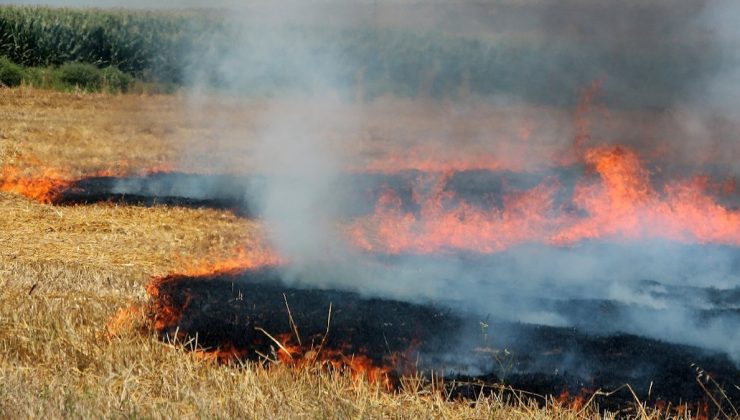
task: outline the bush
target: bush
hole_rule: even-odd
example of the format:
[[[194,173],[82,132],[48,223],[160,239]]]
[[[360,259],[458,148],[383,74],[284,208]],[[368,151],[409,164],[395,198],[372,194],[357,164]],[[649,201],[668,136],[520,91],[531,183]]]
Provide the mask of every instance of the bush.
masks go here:
[[[23,72],[22,68],[4,57],[0,57],[0,84],[10,87],[19,86],[23,79]]]
[[[93,65],[81,63],[67,63],[59,68],[59,79],[65,84],[71,86],[75,86],[88,91],[95,91],[100,89],[103,81],[103,75],[102,71]]]
[[[51,68],[29,67],[24,69],[23,82],[37,88],[53,88],[55,69]]]
[[[102,70],[102,78],[103,88],[104,88],[111,92],[127,92],[133,82],[133,77],[113,66],[109,66]]]

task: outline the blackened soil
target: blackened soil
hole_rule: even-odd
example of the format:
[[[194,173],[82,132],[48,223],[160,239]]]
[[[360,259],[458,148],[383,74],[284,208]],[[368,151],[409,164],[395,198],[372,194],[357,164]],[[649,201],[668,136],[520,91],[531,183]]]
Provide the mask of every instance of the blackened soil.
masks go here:
[[[721,399],[716,384],[705,381],[707,373],[720,385],[737,407],[740,400],[740,370],[724,355],[689,346],[677,345],[628,334],[594,335],[575,329],[512,323],[485,319],[463,311],[441,306],[415,304],[387,299],[365,297],[356,293],[291,286],[282,281],[278,270],[261,270],[201,277],[172,276],[159,283],[159,294],[153,303],[176,308],[182,315],[180,321],[160,332],[163,337],[172,337],[176,331],[188,338],[197,338],[199,347],[216,348],[229,344],[247,350],[247,358],[254,359],[276,352],[275,345],[260,329],[274,336],[293,334],[287,308],[289,307],[304,346],[318,346],[325,338],[325,347],[340,350],[346,355],[363,354],[379,364],[400,363],[394,366],[402,374],[408,365],[390,357],[400,353],[422,372],[444,372],[453,397],[474,398],[482,391],[493,389],[491,385],[502,382],[516,389],[538,394],[559,396],[565,390],[572,395],[599,390],[610,391],[628,383],[641,400],[649,402],[696,403],[707,400],[707,393],[696,381],[701,377],[707,389]],[[634,402],[631,393],[625,388],[611,396],[597,398],[602,407],[620,409]],[[485,337],[480,330],[486,324]]]

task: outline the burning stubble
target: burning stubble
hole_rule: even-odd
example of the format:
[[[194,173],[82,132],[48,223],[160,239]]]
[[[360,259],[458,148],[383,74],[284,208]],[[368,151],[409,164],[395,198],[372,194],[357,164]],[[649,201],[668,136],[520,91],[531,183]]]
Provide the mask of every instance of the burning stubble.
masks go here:
[[[626,332],[721,351],[740,361],[738,301],[724,302],[716,296],[735,293],[740,279],[740,224],[736,190],[716,187],[737,177],[736,104],[722,89],[733,81],[731,49],[738,36],[725,24],[715,25],[724,10],[735,13],[729,2],[660,2],[648,4],[569,1],[551,7],[490,5],[491,15],[523,16],[526,41],[514,44],[515,53],[534,52],[532,62],[505,59],[486,75],[486,63],[459,69],[460,89],[441,98],[437,116],[444,129],[428,133],[420,130],[411,153],[393,130],[384,134],[396,157],[359,165],[346,151],[339,133],[362,130],[370,100],[359,94],[377,57],[360,60],[339,48],[341,34],[331,38],[318,28],[331,10],[302,3],[296,8],[260,5],[259,15],[270,23],[255,22],[252,6],[233,13],[234,42],[190,71],[192,113],[208,104],[202,98],[214,78],[230,91],[245,92],[268,101],[252,131],[231,141],[251,144],[243,159],[260,179],[247,179],[241,187],[255,215],[265,221],[268,239],[286,265],[277,269],[288,283],[355,291],[361,294],[421,303],[432,301],[477,316],[556,326],[575,326],[594,335]],[[339,190],[366,191],[361,177],[349,177],[348,172],[402,175],[373,197],[371,211],[358,215],[349,211],[357,205]],[[510,109],[495,134],[474,123],[477,108]],[[482,93],[463,88],[487,78],[504,81],[500,92]],[[215,187],[196,182],[178,194],[196,196]],[[430,100],[420,89],[410,106],[424,108]],[[457,11],[465,17],[483,15],[478,4]],[[399,29],[379,18],[369,30]],[[530,106],[536,110],[525,117],[510,110]],[[608,312],[580,311],[606,303]],[[183,150],[185,160],[209,159]],[[433,27],[421,25],[404,29],[430,31]],[[217,119],[210,124],[228,126],[230,121]],[[419,72],[418,79],[441,77]]]
[[[720,203],[711,193],[710,183],[696,176],[708,174],[717,178],[734,175],[734,159],[719,156],[715,151],[735,151],[732,142],[714,133],[718,131],[695,108],[694,94],[701,85],[723,75],[716,59],[724,34],[705,34],[704,16],[720,4],[693,3],[677,10],[671,5],[611,7],[573,2],[561,6],[575,13],[561,15],[599,26],[581,28],[582,34],[562,33],[568,25],[548,20],[559,12],[552,10],[541,29],[572,48],[601,51],[580,64],[595,70],[579,82],[582,87],[590,82],[586,77],[602,79],[604,85],[583,93],[575,117],[561,118],[559,125],[572,135],[554,139],[556,153],[508,155],[512,149],[496,148],[496,160],[525,159],[517,168],[543,167],[526,161],[547,161],[551,169],[538,170],[541,183],[531,188],[502,192],[502,198],[476,206],[447,186],[450,173],[438,173],[412,190],[411,209],[391,188],[380,197],[373,214],[346,221],[335,185],[347,163],[338,142],[327,141],[332,125],[363,120],[347,111],[361,109],[325,99],[343,90],[336,69],[370,63],[347,63],[344,57],[312,54],[313,41],[297,30],[265,35],[264,45],[290,45],[295,55],[289,64],[298,85],[307,86],[316,106],[309,109],[274,106],[267,111],[256,139],[261,171],[271,174],[263,195],[252,197],[259,203],[276,249],[291,262],[287,277],[308,285],[349,289],[362,293],[417,302],[435,300],[482,315],[490,314],[510,320],[559,325],[578,325],[588,330],[605,334],[623,331],[721,350],[738,360],[737,306],[703,318],[700,309],[681,298],[674,301],[648,292],[644,281],[655,281],[668,289],[688,286],[729,291],[738,284],[736,247],[740,244],[740,218],[732,203]],[[566,308],[582,300],[614,301],[623,306],[613,318],[590,325]],[[455,155],[463,140],[497,144],[506,140],[468,130],[452,130],[443,141],[438,162]],[[669,68],[676,64],[667,59],[653,72],[638,70],[646,54],[705,63],[679,75]],[[659,104],[662,111],[661,125],[643,122],[644,131],[630,131],[631,120]],[[623,126],[611,126],[605,139],[597,127],[614,123],[606,104],[611,101],[623,109]],[[513,121],[520,131],[510,144],[526,144],[528,121]],[[665,31],[640,35],[645,21],[660,22]],[[670,86],[670,96],[650,96],[655,84]],[[561,166],[576,172],[576,182],[558,175]],[[395,171],[426,168],[401,161]],[[465,107],[454,107],[444,118],[454,122],[455,112],[467,112]],[[699,148],[711,156],[692,163]],[[615,13],[620,18],[608,25],[598,23]],[[691,114],[695,121],[673,117],[675,112]],[[543,89],[567,75],[555,74]],[[715,163],[711,169],[694,163]],[[633,43],[638,37],[649,42]],[[653,83],[647,91],[639,87]]]
[[[680,294],[656,293],[653,284],[668,291],[692,286],[704,294],[731,292],[737,286],[740,231],[736,192],[719,197],[715,186],[737,176],[734,108],[705,88],[731,80],[725,48],[737,39],[726,25],[713,26],[717,13],[729,7],[728,3],[700,1],[614,4],[571,1],[552,6],[460,5],[459,16],[484,16],[482,10],[519,18],[530,34],[511,45],[523,51],[542,51],[532,63],[513,60],[493,67],[490,74],[470,63],[460,70],[461,79],[474,84],[479,76],[505,80],[510,73],[532,73],[526,84],[512,79],[504,92],[487,94],[462,89],[446,97],[436,116],[444,129],[422,134],[409,147],[390,130],[385,141],[395,152],[360,166],[348,152],[340,133],[361,131],[366,121],[363,77],[375,63],[373,55],[360,60],[340,48],[340,36],[327,37],[321,22],[345,28],[362,21],[363,5],[343,24],[328,8],[301,2],[293,8],[254,4],[233,13],[234,42],[202,65],[195,64],[190,72],[192,113],[206,106],[205,93],[214,77],[227,89],[267,99],[251,132],[230,141],[248,143],[246,172],[260,174],[241,188],[254,215],[265,220],[268,240],[287,265],[281,268],[284,279],[307,286],[340,288],[367,295],[421,302],[434,301],[484,317],[490,315],[509,320],[560,326],[574,325],[596,334],[626,332],[723,351],[739,361],[737,302],[721,308],[710,300],[697,303]],[[366,185],[346,173],[401,174],[402,182],[374,192],[373,210],[359,215],[350,211],[358,205],[339,190],[365,191]],[[487,106],[506,110],[507,118],[489,131],[474,123],[476,111]],[[595,320],[573,308],[581,302],[613,302],[619,307],[611,315]],[[397,25],[379,15],[366,29],[376,31]],[[425,108],[430,99],[420,93],[410,107]],[[183,151],[186,160],[209,159]],[[529,107],[535,111],[525,115],[510,110]],[[381,11],[401,7],[381,2]],[[713,113],[698,110],[711,102]],[[406,30],[432,30],[423,24]],[[228,119],[210,122],[229,127]],[[205,188],[194,184],[192,196]],[[555,112],[546,110],[554,103],[561,108]],[[486,189],[493,178],[499,187]]]

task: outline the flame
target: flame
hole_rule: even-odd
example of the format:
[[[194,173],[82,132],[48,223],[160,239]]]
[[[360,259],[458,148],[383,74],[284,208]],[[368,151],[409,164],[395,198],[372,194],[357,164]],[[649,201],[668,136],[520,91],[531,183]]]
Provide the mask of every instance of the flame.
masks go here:
[[[590,149],[586,155],[586,162],[594,167],[601,179],[600,183],[587,185],[583,183],[577,186],[573,200],[576,207],[587,212],[589,217],[576,220],[559,231],[553,238],[555,244],[571,244],[586,239],[618,236],[625,239],[662,238],[685,243],[740,245],[740,213],[723,207],[709,194],[706,179],[701,177],[669,183],[661,194],[651,186],[649,174],[644,168],[635,152],[621,147]]]
[[[345,371],[349,372],[354,380],[360,380],[364,378],[373,383],[382,383],[386,388],[391,389],[393,385],[391,374],[396,363],[397,355],[387,356],[382,364],[377,363],[363,353],[347,355],[344,349],[316,347],[304,348],[294,342],[291,334],[280,334],[277,339],[281,342],[281,348],[277,351],[279,362],[295,367],[302,367],[314,365],[323,366],[339,372]],[[348,343],[345,347],[350,348]]]
[[[579,391],[579,393],[571,398],[570,392],[567,390],[563,390],[557,398],[557,402],[562,406],[566,407],[570,410],[578,412],[583,408],[587,401],[586,395],[592,393],[592,392],[584,388]]]
[[[274,336],[279,343],[275,352],[276,362],[297,368],[316,366],[340,372],[348,372],[354,380],[365,380],[381,383],[388,389],[392,388],[394,384],[392,374],[394,366],[398,365],[399,356],[393,355],[386,357],[382,363],[378,363],[362,353],[348,355],[346,351],[352,347],[348,344],[344,348],[306,347],[296,344],[290,332]],[[171,329],[178,325],[182,314],[169,302],[160,295],[159,290],[167,282],[175,282],[184,277],[171,275],[166,277],[154,278],[147,287],[147,291],[151,297],[149,310],[151,319],[150,325],[154,330],[161,332]],[[195,358],[206,361],[226,364],[245,359],[251,352],[247,349],[238,347],[228,341],[215,348],[197,348],[193,351]],[[122,310],[108,325],[113,326],[120,324],[119,320],[130,322],[132,310]],[[188,306],[187,300],[182,306],[184,308]]]
[[[546,216],[551,207],[556,185],[548,181],[531,190],[506,196],[503,209],[480,210],[464,202],[449,207],[447,203],[454,199],[454,194],[444,190],[447,175],[438,180],[426,198],[419,198],[419,192],[415,194],[420,201],[421,209],[418,215],[402,209],[400,199],[391,191],[386,191],[378,201],[375,212],[371,216],[357,220],[348,227],[347,232],[355,244],[361,249],[371,252],[399,253],[404,252],[433,253],[455,250],[473,251],[487,253],[498,252],[517,244],[537,240],[541,233],[548,230],[553,221]]]
[[[358,248],[370,252],[426,254],[457,250],[485,253],[500,252],[522,243],[540,243],[566,247],[587,240],[603,239],[616,240],[636,240],[648,238],[660,238],[686,243],[740,245],[740,212],[723,207],[710,193],[706,178],[700,177],[670,182],[659,192],[652,186],[650,174],[635,151],[622,146],[591,147],[584,153],[584,164],[599,176],[595,181],[585,179],[578,182],[569,203],[556,207],[552,204],[560,189],[557,182],[547,181],[532,189],[508,194],[504,199],[502,208],[480,209],[463,201],[451,204],[455,194],[444,189],[448,175],[441,177],[428,194],[420,193],[418,186],[414,192],[422,210],[415,212],[403,210],[400,198],[390,190],[382,194],[372,215],[357,219],[346,227],[347,234]]]
[[[34,176],[27,175],[23,170],[16,166],[12,165],[6,165],[0,171],[0,191],[20,194],[28,198],[44,203],[50,203],[62,190],[70,185],[73,181],[65,171],[49,168],[41,170],[41,173]]]
[[[140,305],[132,305],[121,309],[107,322],[105,329],[105,335],[110,338],[124,336],[143,329],[144,325],[144,308]]]
[[[396,358],[394,355],[386,357],[383,364],[377,363],[364,354],[346,354],[344,349],[302,347],[293,340],[290,333],[278,334],[275,338],[280,343],[275,354],[276,362],[296,368],[317,366],[339,372],[348,372],[355,381],[365,379],[373,383],[382,383],[388,390],[393,387],[392,373]],[[218,348],[210,349],[196,349],[194,353],[198,359],[226,364],[242,359],[248,356],[249,351],[235,347],[231,342],[226,342]],[[350,348],[349,344],[345,347]]]
[[[275,266],[281,264],[281,260],[272,250],[259,244],[253,244],[248,248],[238,248],[233,252],[231,257],[214,259],[210,258],[192,261],[186,261],[184,257],[175,258],[181,261],[182,270],[163,276],[153,276],[145,288],[152,304],[151,311],[152,327],[158,331],[163,331],[178,324],[181,318],[181,314],[177,307],[166,300],[160,293],[161,288],[168,283],[179,281],[183,277],[218,275],[233,273],[262,267]]]
[[[171,273],[171,275],[191,276],[201,276],[225,274],[263,267],[282,265],[283,261],[276,252],[257,241],[244,247],[240,247],[231,252],[231,257],[209,257],[198,260],[188,260],[183,257],[176,257],[181,262],[177,265],[181,268],[175,273]]]
[[[69,168],[43,167],[43,163],[36,156],[21,156],[15,160],[21,164],[10,164],[0,167],[0,192],[16,193],[38,202],[52,204],[55,200],[64,190],[83,178],[79,176],[73,176],[73,171]],[[112,168],[98,170],[87,174],[86,177],[109,177],[140,176],[171,172],[175,170],[174,165],[162,164],[148,168],[131,171],[129,162],[119,161]]]
[[[161,332],[178,324],[182,315],[179,309],[174,305],[164,296],[160,294],[161,288],[168,283],[178,281],[182,276],[170,275],[161,277],[153,277],[145,288],[150,300],[149,316],[151,327],[155,330]]]
[[[226,364],[242,358],[247,355],[247,351],[243,349],[238,348],[229,342],[222,343],[222,345],[215,349],[197,349],[193,353],[196,358],[201,360]]]

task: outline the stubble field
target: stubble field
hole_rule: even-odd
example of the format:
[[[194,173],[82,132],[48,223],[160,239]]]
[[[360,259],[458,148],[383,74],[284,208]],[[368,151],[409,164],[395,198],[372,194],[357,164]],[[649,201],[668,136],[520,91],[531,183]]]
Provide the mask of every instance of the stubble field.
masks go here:
[[[388,392],[382,385],[310,367],[302,368],[219,365],[194,357],[180,346],[163,343],[153,333],[141,332],[134,325],[110,335],[110,320],[122,309],[147,300],[144,288],[151,276],[177,271],[186,266],[227,257],[245,243],[261,243],[262,225],[225,211],[158,206],[148,208],[110,204],[62,207],[40,203],[11,192],[0,193],[0,417],[211,417],[282,418],[288,417],[357,418],[418,418],[441,417],[484,418],[598,418],[593,406],[577,411],[551,401],[543,408],[524,402],[504,404],[502,397],[481,397],[477,402],[449,400],[441,390],[410,378],[399,393]],[[198,104],[196,113],[184,97],[82,94],[65,94],[22,88],[0,90],[0,157],[3,167],[19,168],[27,177],[41,176],[52,170],[73,178],[101,172],[129,173],[160,168],[202,172],[234,172],[249,169],[249,142],[234,140],[253,134],[264,104],[222,101]],[[365,165],[384,153],[390,137],[424,138],[422,134],[440,131],[432,108],[425,111],[431,118],[397,110],[407,109],[403,103],[375,107],[367,119],[330,134]],[[466,138],[464,121],[444,127]],[[497,123],[479,114],[480,125]],[[224,126],[213,121],[232,121]]]

